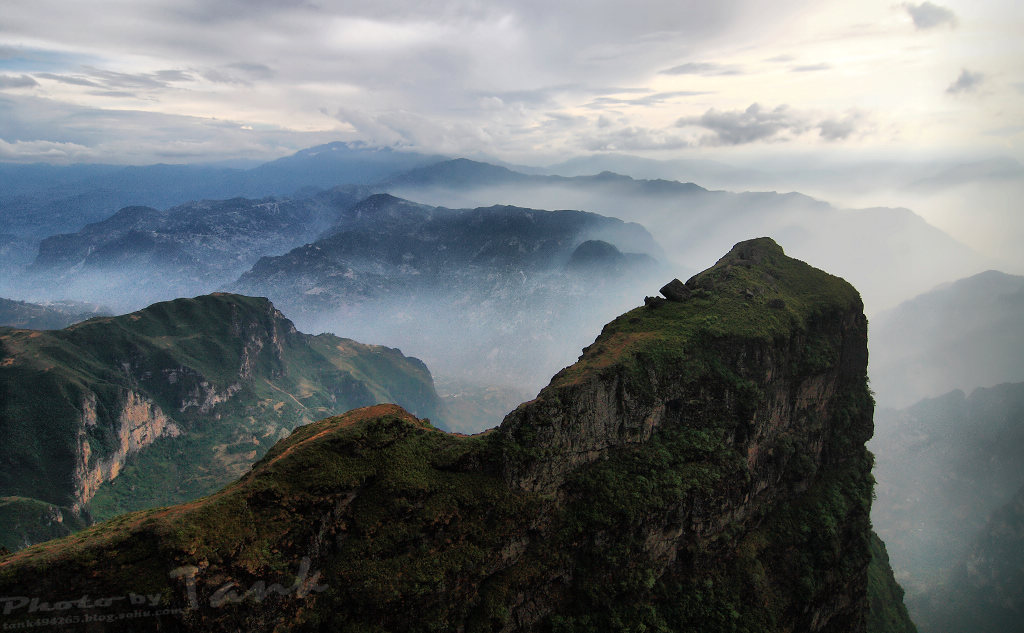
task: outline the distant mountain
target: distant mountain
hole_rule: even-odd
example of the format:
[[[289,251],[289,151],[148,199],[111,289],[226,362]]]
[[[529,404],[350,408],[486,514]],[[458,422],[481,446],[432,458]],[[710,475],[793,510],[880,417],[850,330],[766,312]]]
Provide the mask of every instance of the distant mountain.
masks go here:
[[[67,293],[87,296],[91,293],[104,295],[109,301],[132,307],[159,299],[211,291],[234,279],[264,255],[281,253],[314,239],[334,222],[343,209],[360,199],[356,189],[344,190],[340,188],[300,200],[269,198],[259,200],[239,199],[193,202],[163,211],[148,207],[126,207],[103,221],[88,225],[77,233],[53,236],[41,241],[38,255],[27,273],[26,284],[59,286]]]
[[[150,206],[161,210],[197,200],[243,197],[291,196],[305,188],[328,189],[339,185],[372,183],[444,158],[388,149],[371,148],[337,142],[300,151],[295,154],[249,169],[238,169],[199,165],[153,165],[147,166],[73,165],[69,166],[0,164],[0,232],[37,240],[56,234],[76,232],[87,224],[102,220],[118,209],[128,206]]]
[[[325,416],[381,402],[397,402],[437,420],[441,406],[424,363],[393,349],[367,345],[329,335],[312,336],[300,333],[268,300],[221,294],[160,303],[126,316],[94,319],[56,332],[0,328],[0,498],[0,533],[7,548],[21,547],[43,534],[120,512],[189,500],[205,495],[240,475],[274,443],[297,426]]]
[[[805,259],[817,261],[856,284],[864,295],[870,311],[882,310],[947,280],[982,271],[992,263],[906,209],[878,208],[845,210],[797,193],[710,191],[695,184],[666,180],[640,180],[609,172],[575,177],[530,175],[487,164],[461,159],[430,165],[382,183],[377,189],[425,203],[457,207],[501,203],[531,207],[583,209],[641,223],[657,237],[672,263],[687,267],[711,257],[739,239],[770,234],[791,252]]]
[[[1024,181],[1024,166],[1017,160],[1007,157],[999,157],[971,163],[960,164],[942,169],[937,173],[910,183],[909,187],[927,190],[945,189],[967,183],[978,182],[1005,181],[1009,180]]]
[[[504,206],[456,210],[417,204],[385,194],[373,196],[347,209],[323,238],[282,256],[263,258],[237,282],[236,288],[269,293],[285,305],[300,309],[335,307],[362,298],[376,298],[403,292],[403,297],[475,289],[488,280],[541,273],[563,273],[571,261],[574,270],[595,264],[595,260],[577,252],[581,247],[586,251],[595,246],[582,244],[604,238],[631,249],[641,248],[646,252],[658,251],[654,241],[642,227],[594,214],[576,211],[547,211]],[[606,258],[626,258],[612,243],[602,242],[616,252],[603,251]],[[641,267],[655,263],[651,258],[631,260]]]
[[[576,157],[557,164],[549,165],[544,169],[547,174],[571,177],[595,174],[602,172],[612,172],[640,179],[661,179],[688,182],[712,183],[716,187],[762,188],[771,178],[771,174],[759,170],[741,167],[706,159],[673,159],[668,160],[650,159],[624,154],[605,153]]]
[[[42,330],[63,328],[75,323],[97,316],[108,315],[109,311],[103,307],[73,302],[53,303],[46,305],[42,305],[0,298],[0,326]]]
[[[896,576],[907,591],[907,604],[922,633],[944,632],[951,629],[924,625],[941,621],[944,588],[958,567],[981,556],[978,543],[992,521],[993,513],[1011,501],[1024,484],[1024,383],[1012,383],[973,391],[969,397],[959,390],[937,398],[927,399],[903,410],[883,409],[875,413],[875,435],[868,447],[876,454],[876,499],[872,513],[873,525],[886,544]],[[972,563],[967,569],[982,575],[971,581],[982,593],[1017,592],[1017,584],[1001,585]],[[972,612],[983,613],[985,602],[971,605]],[[1024,534],[1024,529],[1002,533],[1007,537]],[[1016,540],[1017,551],[1024,551],[1024,540]],[[1024,608],[1024,601],[1013,602],[1016,609]],[[955,583],[952,588],[958,591],[963,587]]]
[[[379,193],[347,209],[323,238],[279,256],[262,258],[230,288],[237,292],[268,296],[311,330],[343,329],[364,340],[374,340],[414,350],[438,372],[461,378],[491,376],[493,384],[535,388],[544,371],[555,371],[587,342],[580,334],[610,313],[631,306],[644,286],[651,294],[663,283],[664,269],[652,255],[661,254],[653,239],[641,226],[587,212],[539,210],[505,206],[465,209],[434,208]]]
[[[54,234],[74,233],[126,206],[147,206],[161,210],[194,200],[276,196],[304,199],[322,189],[346,184],[365,188],[363,195],[386,193],[428,204],[459,208],[489,206],[496,203],[526,207],[581,209],[641,223],[655,233],[673,265],[690,270],[738,240],[759,235],[772,235],[798,256],[822,262],[862,288],[870,312],[878,312],[948,279],[966,276],[996,266],[905,209],[840,210],[801,194],[711,192],[693,183],[671,180],[639,180],[608,171],[609,166],[633,170],[638,162],[627,157],[581,159],[565,166],[566,173],[578,173],[591,165],[597,175],[564,176],[529,174],[482,162],[332,143],[245,170],[220,167],[158,165],[145,167],[75,166],[0,166],[0,196],[0,232],[20,245],[6,251],[0,239],[0,269],[15,274],[37,242]],[[734,168],[698,160],[690,171],[643,172],[711,178],[717,172],[736,174]],[[0,283],[0,292],[17,297],[8,287]]]
[[[902,407],[925,397],[937,396],[954,389],[972,390],[977,387],[988,387],[1004,382],[1024,381],[1024,277],[989,271],[932,290],[872,319],[871,368],[872,387],[881,406]]]

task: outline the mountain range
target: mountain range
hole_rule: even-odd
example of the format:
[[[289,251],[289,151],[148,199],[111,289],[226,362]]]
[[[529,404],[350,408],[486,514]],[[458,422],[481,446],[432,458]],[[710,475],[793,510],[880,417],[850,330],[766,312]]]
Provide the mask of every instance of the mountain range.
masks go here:
[[[346,186],[361,199],[373,193],[388,193],[424,204],[457,208],[485,207],[498,203],[533,208],[581,209],[640,223],[656,235],[667,261],[678,269],[695,270],[696,262],[709,260],[740,238],[771,233],[797,255],[824,263],[861,287],[872,314],[944,282],[994,267],[994,261],[972,251],[906,209],[876,208],[845,210],[797,193],[709,191],[695,184],[664,180],[639,180],[609,172],[588,176],[547,176],[474,161],[334,144],[314,148],[247,170],[195,166],[101,167],[0,166],[0,182],[11,185],[0,198],[0,254],[7,254],[0,267],[13,272],[28,264],[40,241],[53,235],[75,233],[87,225],[107,219],[124,206],[146,206],[163,209],[197,200],[276,196],[300,201],[327,187]],[[34,298],[3,286],[0,290],[10,296]]]
[[[879,315],[872,320],[871,363],[872,386],[881,407],[903,408],[926,397],[936,397],[956,389],[969,392],[979,387],[991,387],[1001,383],[1024,381],[1024,277],[993,271],[983,273],[940,286]]]
[[[59,330],[43,331],[0,328],[0,433],[5,439],[0,448],[1,544],[12,550],[125,511],[190,500],[205,495],[241,475],[276,442],[297,427],[334,413],[382,402],[396,402],[440,422],[441,405],[426,366],[394,349],[367,345],[329,335],[313,336],[301,333],[266,299],[219,294],[159,303],[129,315],[96,318]]]
[[[495,431],[471,437],[449,435],[393,405],[364,408],[301,427],[282,440],[236,482],[205,498],[182,505],[127,514],[68,538],[47,542],[0,559],[0,590],[11,624],[39,621],[39,605],[64,611],[87,630],[138,630],[138,617],[163,630],[597,631],[651,629],[719,631],[866,631],[869,610],[871,459],[863,443],[871,436],[873,404],[867,386],[866,321],[860,296],[848,283],[790,258],[769,239],[739,243],[714,266],[685,283],[673,282],[660,297],[611,321],[577,363],[558,373],[536,399],[519,406]]]

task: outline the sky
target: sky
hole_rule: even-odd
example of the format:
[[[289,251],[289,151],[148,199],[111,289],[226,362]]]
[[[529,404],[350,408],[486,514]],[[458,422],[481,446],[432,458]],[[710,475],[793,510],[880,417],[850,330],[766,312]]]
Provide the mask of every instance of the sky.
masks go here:
[[[708,157],[769,160],[780,155],[850,155],[866,157],[1000,156],[1024,160],[1024,11],[1016,0],[864,1],[752,0],[589,1],[380,0],[375,3],[301,0],[5,0],[0,25],[0,162],[180,163],[270,159],[337,139],[451,155],[487,156],[512,162],[543,164],[590,153],[623,152],[655,158]]]

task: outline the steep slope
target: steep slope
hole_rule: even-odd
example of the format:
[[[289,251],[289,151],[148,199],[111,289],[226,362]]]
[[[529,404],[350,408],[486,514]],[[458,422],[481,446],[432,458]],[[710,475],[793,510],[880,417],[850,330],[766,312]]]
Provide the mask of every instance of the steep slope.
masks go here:
[[[739,244],[716,265],[688,282],[683,301],[652,300],[610,323],[577,364],[558,374],[536,399],[517,408],[495,432],[466,438],[444,434],[394,406],[374,406],[302,427],[280,442],[239,481],[196,503],[127,515],[63,540],[53,541],[0,559],[0,596],[18,596],[5,604],[10,622],[32,622],[43,603],[76,618],[77,630],[131,630],[143,623],[159,630],[566,631],[865,631],[872,460],[863,445],[871,433],[872,401],[866,385],[866,324],[857,292],[843,281],[786,257],[776,243],[763,239]],[[123,599],[78,601],[83,594]]]
[[[867,629],[868,633],[917,633],[917,628],[911,619],[904,603],[904,590],[895,579],[886,548],[879,536],[872,531],[871,540],[871,562],[868,572],[868,593],[869,609]]]
[[[907,591],[907,604],[923,632],[944,631],[944,627],[935,627],[949,612],[950,595],[962,586],[953,582],[955,572],[973,558],[982,558],[978,544],[986,530],[992,534],[993,513],[1010,503],[1024,484],[1024,466],[1019,458],[1024,451],[1024,383],[1011,383],[974,391],[968,396],[961,391],[922,401],[904,410],[881,409],[877,415],[876,436],[870,445],[877,456],[877,496],[872,517],[879,534],[885,540],[897,576]],[[984,594],[996,591],[999,584],[991,580],[983,589],[984,573],[961,587],[976,586],[977,592],[963,592],[955,603],[980,617],[997,613],[1000,607]],[[999,538],[1024,550],[1020,529],[1005,531]],[[1016,609],[1024,605],[1017,600]]]
[[[978,387],[989,387],[1005,382],[1024,382],[1024,278],[992,270],[936,288],[905,302],[873,319],[870,369],[872,384],[880,407],[904,408],[926,397],[935,397],[958,388],[969,392]]]
[[[400,402],[423,415],[436,415],[439,404],[426,366],[396,350],[366,345],[328,335],[312,336],[300,333],[265,299],[220,294],[160,303],[130,315],[95,319],[58,331],[0,329],[0,434],[6,439],[0,446],[0,495],[35,500],[36,506],[49,504],[67,515],[88,518],[89,510],[103,517],[120,511],[183,501],[205,494],[241,475],[255,459],[296,426],[330,414],[380,402]],[[3,544],[22,547],[30,537],[7,524]]]

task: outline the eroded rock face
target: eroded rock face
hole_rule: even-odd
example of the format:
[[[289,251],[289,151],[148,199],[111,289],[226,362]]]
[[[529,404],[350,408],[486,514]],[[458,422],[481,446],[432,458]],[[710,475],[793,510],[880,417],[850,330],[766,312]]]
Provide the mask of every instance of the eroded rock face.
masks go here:
[[[266,299],[219,294],[160,303],[133,314],[97,319],[57,331],[0,330],[0,433],[7,441],[0,444],[0,496],[34,500],[27,510],[0,515],[0,532],[51,535],[46,529],[22,529],[22,523],[41,520],[46,503],[87,518],[147,507],[167,505],[203,496],[243,474],[272,444],[297,426],[328,415],[381,401],[400,401],[424,416],[435,416],[440,403],[427,367],[395,350],[365,345],[330,335],[312,336],[301,333]],[[2,541],[13,549],[26,545],[21,537]],[[173,486],[152,474],[173,472]],[[114,492],[110,488],[127,475],[132,479]],[[124,470],[132,459],[138,468]],[[160,451],[149,450],[159,441]]]
[[[116,437],[117,441],[111,452],[102,456],[94,455],[85,429],[97,425],[96,402],[95,395],[90,393],[83,399],[82,428],[78,436],[78,460],[73,477],[75,486],[74,500],[71,506],[75,511],[82,511],[102,484],[117,477],[129,456],[140,451],[162,437],[178,437],[182,431],[151,399],[132,391],[128,391],[117,415]]]

